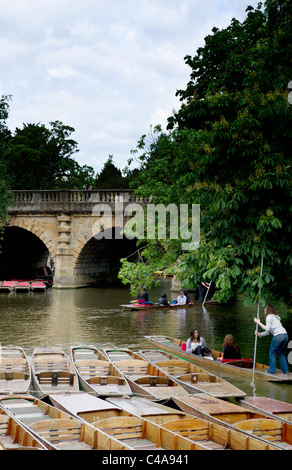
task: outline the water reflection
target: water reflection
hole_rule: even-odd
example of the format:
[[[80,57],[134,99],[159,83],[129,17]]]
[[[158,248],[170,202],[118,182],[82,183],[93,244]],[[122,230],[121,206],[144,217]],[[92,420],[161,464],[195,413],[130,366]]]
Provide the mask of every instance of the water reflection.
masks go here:
[[[129,302],[129,289],[117,288],[102,289],[48,290],[44,293],[0,293],[0,342],[22,346],[29,355],[35,346],[60,346],[69,354],[71,345],[86,344],[95,344],[98,348],[109,347],[126,347],[137,350],[152,347],[144,338],[145,335],[161,334],[187,339],[192,328],[197,327],[209,346],[212,348],[221,350],[224,337],[228,333],[233,333],[244,357],[253,357],[254,349],[254,325],[253,318],[256,314],[256,307],[244,307],[242,298],[227,306],[208,306],[208,308],[187,308],[132,311],[120,307]],[[292,402],[292,386],[255,382],[256,393]],[[257,361],[267,363],[271,336],[257,340]],[[176,298],[177,293],[171,293],[171,281],[163,280],[161,286],[150,291],[150,298],[156,302],[162,291],[166,292],[169,299]],[[289,309],[284,305],[277,305],[283,324],[292,338],[292,324]],[[248,378],[225,377],[250,395],[254,392]]]

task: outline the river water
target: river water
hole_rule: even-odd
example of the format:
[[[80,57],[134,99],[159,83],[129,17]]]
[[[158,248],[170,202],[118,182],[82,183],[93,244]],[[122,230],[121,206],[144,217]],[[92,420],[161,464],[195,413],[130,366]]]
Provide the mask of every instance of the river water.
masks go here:
[[[222,343],[227,332],[234,335],[244,357],[253,358],[255,341],[253,316],[256,316],[256,307],[244,307],[242,297],[227,306],[215,305],[204,309],[200,307],[189,309],[165,309],[146,311],[131,311],[120,306],[129,303],[130,297],[128,288],[115,287],[113,288],[88,288],[72,290],[63,290],[49,289],[43,293],[0,293],[0,342],[4,345],[10,344],[23,347],[29,357],[35,347],[60,346],[69,354],[71,345],[92,344],[101,349],[105,347],[125,347],[135,350],[153,347],[145,340],[144,335],[163,334],[187,340],[191,328],[198,327],[209,347],[222,351]],[[274,384],[256,380],[252,387],[250,378],[230,376],[221,375],[249,395],[263,395],[292,403],[292,385]],[[268,353],[271,336],[257,339],[256,358],[258,362],[268,363]],[[176,298],[177,293],[171,292],[171,280],[162,279],[160,287],[153,288],[150,292],[150,299],[156,301],[164,290],[168,295],[168,299]],[[283,304],[275,304],[289,335],[289,340],[292,340],[292,325],[291,310]],[[263,309],[259,312],[263,321]]]

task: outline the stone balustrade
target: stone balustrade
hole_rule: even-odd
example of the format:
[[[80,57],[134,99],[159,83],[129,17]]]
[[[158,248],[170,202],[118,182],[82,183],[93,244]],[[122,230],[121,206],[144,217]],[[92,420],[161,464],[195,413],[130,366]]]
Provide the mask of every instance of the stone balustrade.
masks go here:
[[[23,210],[36,211],[53,211],[68,210],[87,211],[91,210],[94,205],[100,203],[114,204],[116,202],[123,202],[126,204],[133,202],[140,203],[146,203],[147,201],[141,198],[135,197],[133,190],[125,189],[116,190],[112,189],[88,190],[62,190],[13,190],[14,201],[9,211],[19,211]]]

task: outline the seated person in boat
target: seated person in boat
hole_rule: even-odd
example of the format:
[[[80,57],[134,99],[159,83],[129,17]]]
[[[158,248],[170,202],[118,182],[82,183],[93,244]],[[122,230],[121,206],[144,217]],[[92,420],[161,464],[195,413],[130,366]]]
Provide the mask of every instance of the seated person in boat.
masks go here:
[[[163,294],[159,297],[158,301],[158,305],[165,306],[169,305],[169,302],[168,302],[166,293],[161,293]]]
[[[213,359],[212,353],[211,352],[208,347],[207,348],[206,342],[202,336],[200,336],[200,331],[196,328],[195,328],[190,332],[190,336],[188,339],[186,343],[186,352],[200,356],[205,357],[212,359]]]
[[[235,341],[235,339],[232,334],[227,334],[224,339],[223,346],[223,359],[241,359],[241,355],[240,350]]]
[[[177,299],[177,304],[181,305],[185,305],[187,302],[186,296],[185,295],[183,291],[180,291],[180,293]]]
[[[138,304],[148,305],[152,305],[154,303],[151,301],[149,301],[149,297],[148,295],[147,288],[145,287],[143,287],[141,292],[139,292],[138,297]]]

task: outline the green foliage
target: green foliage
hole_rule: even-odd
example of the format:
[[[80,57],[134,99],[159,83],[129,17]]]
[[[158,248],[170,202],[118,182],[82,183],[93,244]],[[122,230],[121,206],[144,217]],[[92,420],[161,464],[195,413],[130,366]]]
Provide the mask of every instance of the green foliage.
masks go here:
[[[72,127],[64,125],[59,121],[49,123],[51,127],[49,130],[44,124],[25,124],[22,129],[17,128],[13,136],[9,140],[4,155],[7,171],[11,179],[11,187],[14,189],[53,189],[85,187],[92,183],[94,172],[93,168],[85,165],[81,167],[71,156],[78,151],[77,146],[77,142],[70,138],[74,130]]]
[[[8,115],[9,107],[8,103],[11,97],[6,96],[2,96],[0,100],[0,248],[2,239],[1,235],[8,215],[8,207],[12,200],[12,195],[9,189],[9,180],[4,163],[4,154],[7,144],[7,142],[10,137],[10,133],[7,127],[6,122]]]
[[[94,182],[94,187],[98,189],[128,189],[129,185],[129,180],[127,177],[123,176],[121,170],[116,167],[113,162],[113,157],[114,156],[110,155],[101,172],[97,176]]]
[[[199,48],[195,57],[187,56],[185,60],[191,68],[191,78],[185,90],[177,91],[182,103],[181,108],[169,119],[168,132],[164,132],[157,126],[151,134],[151,142],[147,142],[146,136],[142,137],[133,153],[135,157],[139,155],[141,172],[136,181],[137,194],[144,196],[151,194],[153,203],[201,204],[201,243],[199,249],[192,253],[175,253],[179,260],[176,271],[184,286],[196,286],[201,279],[214,280],[217,288],[216,298],[225,303],[238,291],[246,294],[248,302],[264,301],[272,297],[291,299],[291,233],[292,229],[291,212],[291,158],[292,110],[287,99],[287,84],[292,78],[291,46],[292,42],[291,1],[270,0],[266,2],[264,11],[260,3],[257,9],[247,8],[247,18],[242,24],[234,18],[228,28],[221,30],[214,28],[211,34],[205,38],[205,46]],[[264,255],[264,274],[261,278],[259,268]]]

